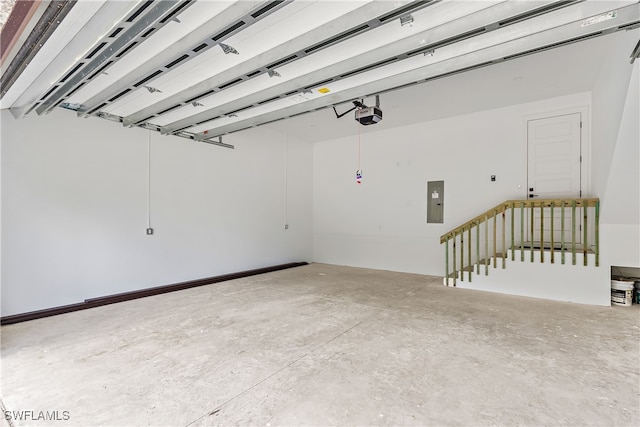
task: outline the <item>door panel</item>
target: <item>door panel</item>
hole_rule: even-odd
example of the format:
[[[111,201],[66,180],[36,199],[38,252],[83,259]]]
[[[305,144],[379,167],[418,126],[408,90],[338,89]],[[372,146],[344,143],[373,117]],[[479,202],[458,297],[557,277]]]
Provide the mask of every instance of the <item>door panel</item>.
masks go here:
[[[581,193],[581,113],[569,114],[527,121],[528,142],[528,198],[555,199],[580,198]],[[551,209],[544,209],[544,237],[540,236],[540,230],[541,214],[540,209],[534,209],[534,222],[533,237],[534,242],[547,242],[551,241],[550,223]],[[554,220],[554,242],[561,242],[561,219],[560,210],[556,208],[556,216]],[[565,208],[565,242],[571,241],[571,208]],[[580,220],[577,215],[575,224],[577,238],[576,242],[580,243]],[[530,233],[527,240],[531,240]]]

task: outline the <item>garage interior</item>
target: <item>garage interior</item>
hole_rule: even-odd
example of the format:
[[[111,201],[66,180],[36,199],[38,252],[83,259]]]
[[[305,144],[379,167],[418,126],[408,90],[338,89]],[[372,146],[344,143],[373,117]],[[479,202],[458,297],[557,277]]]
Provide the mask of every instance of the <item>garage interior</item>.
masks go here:
[[[3,15],[1,66],[1,304],[3,425],[639,425],[640,414],[640,304],[612,300],[611,280],[640,281],[640,5],[637,1],[154,1],[24,1]]]

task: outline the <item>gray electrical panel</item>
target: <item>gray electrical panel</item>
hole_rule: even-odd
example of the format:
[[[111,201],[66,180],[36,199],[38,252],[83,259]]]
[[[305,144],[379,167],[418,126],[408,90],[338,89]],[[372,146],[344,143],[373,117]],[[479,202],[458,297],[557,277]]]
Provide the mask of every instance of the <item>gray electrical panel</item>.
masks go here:
[[[444,221],[443,211],[444,205],[444,181],[429,181],[427,187],[427,223],[443,223]]]

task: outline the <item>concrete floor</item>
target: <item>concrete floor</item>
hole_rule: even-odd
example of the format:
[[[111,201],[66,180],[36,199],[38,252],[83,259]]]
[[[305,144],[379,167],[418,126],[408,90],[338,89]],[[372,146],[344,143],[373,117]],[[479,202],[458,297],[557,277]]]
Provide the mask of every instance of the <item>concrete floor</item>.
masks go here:
[[[198,426],[215,425],[594,425],[609,426],[640,425],[640,307],[592,307],[443,287],[441,278],[316,264],[303,267],[2,327],[2,404],[9,410],[68,411],[69,420],[53,422],[12,422],[16,425],[90,426],[95,425],[139,426],[144,425]]]

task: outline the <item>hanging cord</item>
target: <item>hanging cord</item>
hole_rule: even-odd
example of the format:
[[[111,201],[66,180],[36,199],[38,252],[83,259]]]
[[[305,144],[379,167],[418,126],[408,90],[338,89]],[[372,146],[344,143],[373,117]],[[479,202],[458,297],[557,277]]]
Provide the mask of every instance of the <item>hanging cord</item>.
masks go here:
[[[360,123],[356,121],[356,125],[358,128],[358,170],[361,170],[361,127]]]
[[[357,161],[358,165],[358,168],[356,172],[356,183],[361,185],[362,181],[361,159],[361,138],[360,125],[361,124],[356,121],[356,126],[358,126],[358,157]]]
[[[284,172],[284,217],[285,227],[288,227],[288,134],[285,134],[285,152],[284,161],[285,159]]]
[[[147,228],[151,228],[151,132],[149,129],[148,132],[147,151],[148,163],[147,161],[148,173],[147,204]]]

